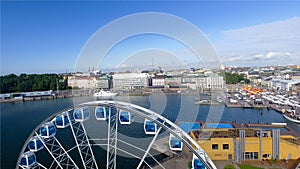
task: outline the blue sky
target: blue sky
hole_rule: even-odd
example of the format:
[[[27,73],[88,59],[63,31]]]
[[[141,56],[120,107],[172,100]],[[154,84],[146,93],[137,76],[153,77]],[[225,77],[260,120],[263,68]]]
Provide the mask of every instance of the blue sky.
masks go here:
[[[79,1],[49,2],[30,1],[26,2],[18,2],[1,1],[1,74],[17,73],[30,73],[61,72],[74,70],[74,66],[82,48],[88,39],[100,28],[114,20],[127,15],[143,12],[160,12],[175,15],[189,21],[200,29],[208,38],[216,49],[222,63],[229,66],[256,66],[286,64],[300,64],[300,9],[300,2],[289,2],[238,2],[234,1],[224,2],[206,2],[196,1],[182,2],[178,1],[170,2],[137,2],[133,1],[127,2],[107,2],[103,1],[83,2]],[[170,50],[177,48],[177,42],[173,42],[154,36],[146,36],[142,38],[133,38],[110,53],[111,57],[105,58],[99,69],[125,64],[119,63],[124,52],[132,52],[133,46],[144,44],[145,49],[159,47]],[[196,62],[195,60],[187,58],[184,62]]]

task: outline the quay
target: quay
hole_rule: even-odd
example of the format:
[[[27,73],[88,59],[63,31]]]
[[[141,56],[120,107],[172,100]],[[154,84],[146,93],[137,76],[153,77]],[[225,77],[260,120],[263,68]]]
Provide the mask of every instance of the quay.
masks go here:
[[[1,94],[0,97],[0,103],[18,102],[22,102],[40,100],[48,100],[64,98],[79,97],[83,96],[87,96],[91,95],[91,92],[88,90],[70,90],[68,91],[55,91],[57,92],[49,91],[45,91],[31,92],[17,93]]]

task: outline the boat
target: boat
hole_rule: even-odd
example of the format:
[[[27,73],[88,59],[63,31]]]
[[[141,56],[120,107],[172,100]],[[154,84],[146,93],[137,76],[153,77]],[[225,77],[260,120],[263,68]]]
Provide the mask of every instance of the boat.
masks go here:
[[[292,111],[288,111],[282,114],[285,119],[286,117],[286,119],[295,123],[299,123],[300,125],[300,115],[295,113],[295,110],[290,110]]]
[[[117,95],[118,94],[110,91],[99,90],[101,91],[95,92],[93,96],[96,97],[103,97],[107,98],[108,97],[112,97]]]

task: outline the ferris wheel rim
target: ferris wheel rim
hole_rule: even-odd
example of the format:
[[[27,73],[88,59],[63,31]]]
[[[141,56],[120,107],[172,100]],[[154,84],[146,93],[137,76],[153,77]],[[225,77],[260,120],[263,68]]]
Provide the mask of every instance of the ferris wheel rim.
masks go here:
[[[92,101],[83,103],[73,106],[67,108],[59,111],[55,113],[47,118],[37,126],[29,136],[25,142],[21,150],[17,160],[16,169],[20,167],[19,166],[18,163],[26,149],[27,145],[26,143],[28,143],[31,138],[35,136],[37,130],[38,131],[42,125],[50,121],[54,121],[56,116],[62,113],[67,111],[71,111],[76,109],[81,108],[88,106],[107,106],[132,112],[143,118],[153,121],[156,124],[160,126],[160,128],[163,128],[172,134],[186,145],[200,161],[204,164],[206,168],[211,168],[215,169],[216,167],[210,158],[206,155],[206,157],[204,160],[201,155],[200,157],[200,152],[207,154],[204,151],[194,139],[193,139],[184,131],[178,126],[168,119],[153,111],[143,107],[130,103],[122,102],[122,101],[100,100],[102,101]],[[166,126],[165,124],[167,121],[167,124],[171,126],[171,127]],[[162,123],[158,120],[163,120],[164,123]],[[175,130],[175,131],[171,129],[172,126]],[[189,144],[192,143],[193,145]]]

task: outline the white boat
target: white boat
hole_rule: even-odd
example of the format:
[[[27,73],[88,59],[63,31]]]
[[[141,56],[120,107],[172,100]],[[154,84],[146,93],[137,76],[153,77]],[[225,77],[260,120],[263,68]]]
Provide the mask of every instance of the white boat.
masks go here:
[[[288,120],[293,122],[298,123],[300,124],[300,115],[295,114],[295,110],[290,111],[293,113],[284,113],[283,116]]]
[[[118,94],[110,91],[99,90],[101,91],[95,92],[93,96],[96,97],[106,97],[107,98],[108,97],[112,97],[117,95]]]

